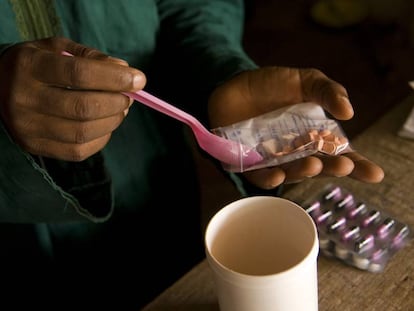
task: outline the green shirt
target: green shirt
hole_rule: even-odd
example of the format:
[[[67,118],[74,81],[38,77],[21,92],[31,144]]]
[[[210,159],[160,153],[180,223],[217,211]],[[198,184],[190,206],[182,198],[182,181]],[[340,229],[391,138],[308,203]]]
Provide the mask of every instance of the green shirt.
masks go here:
[[[148,75],[148,88],[170,101],[205,121],[206,97],[214,86],[239,71],[253,68],[254,64],[244,53],[241,47],[243,13],[241,1],[153,0],[123,0],[119,1],[105,0],[74,0],[56,1],[55,8],[57,16],[53,16],[53,1],[26,1],[30,4],[22,5],[25,1],[0,1],[0,43],[3,47],[24,40],[31,40],[56,33],[78,42],[101,50],[110,55],[125,59],[131,65],[143,71]],[[37,165],[32,156],[19,149],[3,129],[0,134],[0,221],[23,222],[52,222],[86,218],[97,222],[106,220],[111,215],[112,207],[101,208],[106,211],[98,214],[87,206],[82,206],[77,197],[62,189],[48,173]],[[134,105],[122,126],[116,130],[110,142],[103,151],[106,165],[115,191],[115,195],[123,205],[144,206],[152,192],[160,190],[159,180],[153,183],[148,178],[159,154],[167,153],[164,139],[159,132],[170,133],[169,129],[159,129],[168,126],[173,130],[170,139],[175,139],[180,124],[170,122],[139,104]],[[42,4],[43,12],[36,14],[36,3]],[[39,16],[49,21],[42,23],[30,15]]]
[[[0,123],[0,248],[12,258],[15,248],[22,249],[23,255],[14,258],[32,258],[23,265],[34,262],[33,252],[27,250],[37,248],[52,259],[58,260],[82,270],[102,264],[105,275],[115,270],[114,276],[124,275],[142,283],[139,295],[144,301],[155,294],[203,257],[203,244],[201,240],[198,185],[184,125],[136,102],[121,126],[115,130],[108,145],[99,153],[80,163],[74,163],[36,157],[24,151],[10,138],[4,125]],[[208,95],[215,86],[241,71],[257,68],[242,49],[241,42],[243,27],[243,4],[241,0],[31,0],[0,1],[0,54],[15,43],[57,35],[65,37],[123,59],[146,74],[148,83],[146,89],[199,118],[207,127],[206,106]],[[92,286],[85,285],[88,289],[101,286],[98,281]],[[126,287],[126,293],[139,287]],[[117,259],[111,259],[111,254],[117,254]],[[135,299],[137,295],[134,291],[130,296]],[[158,273],[151,272],[156,268]]]

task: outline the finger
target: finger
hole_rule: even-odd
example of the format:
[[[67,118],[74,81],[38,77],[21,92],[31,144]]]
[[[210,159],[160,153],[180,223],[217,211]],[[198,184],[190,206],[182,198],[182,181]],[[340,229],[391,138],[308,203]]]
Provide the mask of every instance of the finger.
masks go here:
[[[342,177],[347,176],[352,173],[355,166],[353,161],[349,158],[345,156],[330,156],[318,155],[323,164],[323,168],[320,175],[327,176]]]
[[[23,143],[23,148],[28,152],[34,155],[38,155],[61,160],[66,161],[78,162],[86,159],[101,150],[108,142],[111,136],[110,134],[109,134],[84,144],[70,144],[58,142],[46,139],[35,139],[31,140],[24,144]]]
[[[117,115],[101,119],[90,121],[78,121],[62,119],[57,117],[31,113],[26,116],[22,115],[18,122],[17,126],[15,127],[19,137],[27,137],[31,139],[37,138],[41,138],[63,143],[78,144],[84,144],[103,136],[107,135],[116,129],[121,123],[124,117],[124,113],[122,112]]]
[[[40,50],[36,50],[32,57],[32,61],[33,75],[37,80],[46,84],[88,90],[102,90],[118,92],[138,91],[144,87],[146,82],[145,75],[140,71],[134,68],[128,67],[111,62],[106,62],[98,60],[81,57],[70,57]]]
[[[305,101],[311,101],[319,104],[335,118],[339,120],[347,120],[353,117],[354,112],[351,104],[350,103],[346,89],[340,84],[335,81],[330,79],[320,71],[315,69],[300,69],[299,72],[300,72],[303,96]]]
[[[244,176],[251,184],[263,189],[272,189],[278,186],[283,183],[285,178],[285,174],[283,170],[277,167],[267,168],[250,171],[243,173]]]
[[[302,180],[306,178],[313,177],[317,175],[322,171],[323,167],[321,160],[314,156],[310,156],[305,158],[300,159],[284,164],[280,166],[284,171],[286,175],[285,182],[289,183],[298,181]]]
[[[68,53],[73,56],[77,56],[87,58],[112,62],[124,66],[128,66],[128,63],[124,60],[110,56],[98,50],[78,43],[66,38],[62,37],[53,37],[37,41],[33,44],[37,47],[41,49],[53,51],[57,53],[57,54]]]
[[[378,183],[382,181],[384,177],[384,173],[383,169],[373,162],[364,157],[360,154],[355,152],[345,154],[345,156],[351,159],[354,163],[355,167],[352,172],[349,176],[353,178],[364,182],[371,183]]]
[[[123,111],[125,118],[129,112],[129,108],[130,108],[134,101],[134,100],[131,96],[129,99],[129,104],[128,108]]]
[[[73,120],[82,121],[95,120],[117,115],[121,113],[130,106],[130,98],[120,93],[114,92],[81,91],[77,90],[70,90],[56,87],[42,86],[35,96],[28,98],[28,102],[24,105],[30,107],[35,107],[34,110],[42,114]]]

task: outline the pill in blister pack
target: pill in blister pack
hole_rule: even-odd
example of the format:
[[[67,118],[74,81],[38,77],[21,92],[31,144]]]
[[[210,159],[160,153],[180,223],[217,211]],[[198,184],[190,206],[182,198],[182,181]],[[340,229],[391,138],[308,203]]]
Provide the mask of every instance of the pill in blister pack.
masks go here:
[[[367,203],[354,196],[350,191],[337,185],[329,184],[321,191],[301,204],[314,221],[318,229],[320,250],[325,256],[336,257],[349,264],[360,269],[372,272],[381,272],[393,254],[407,244],[412,235],[409,226],[399,221],[377,207]]]

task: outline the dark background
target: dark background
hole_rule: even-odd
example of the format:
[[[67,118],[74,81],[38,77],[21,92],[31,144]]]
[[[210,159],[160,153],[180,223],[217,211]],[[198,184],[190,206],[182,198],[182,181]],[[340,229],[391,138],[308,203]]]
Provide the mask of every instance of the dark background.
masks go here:
[[[244,46],[249,55],[261,66],[272,65],[302,67],[313,67],[319,69],[331,78],[341,83],[346,87],[355,111],[354,119],[340,123],[348,137],[352,139],[395,105],[399,103],[412,92],[408,85],[409,80],[414,80],[414,31],[410,31],[410,23],[414,23],[414,0],[356,0],[362,2],[366,1],[375,5],[363,20],[356,24],[341,28],[334,28],[323,25],[311,18],[310,13],[312,6],[318,1],[304,0],[251,0],[246,2],[247,12],[244,40]],[[240,196],[231,183],[207,161],[196,154],[198,160],[206,221],[219,207]]]

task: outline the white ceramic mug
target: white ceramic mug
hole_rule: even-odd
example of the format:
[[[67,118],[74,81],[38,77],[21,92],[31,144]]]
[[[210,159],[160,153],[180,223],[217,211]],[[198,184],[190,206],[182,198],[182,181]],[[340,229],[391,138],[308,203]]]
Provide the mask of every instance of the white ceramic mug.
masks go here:
[[[206,255],[214,276],[220,311],[318,311],[317,258],[319,247],[316,227],[310,216],[298,204],[282,198],[267,196],[253,196],[238,200],[227,205],[211,218],[206,230],[205,237]]]

